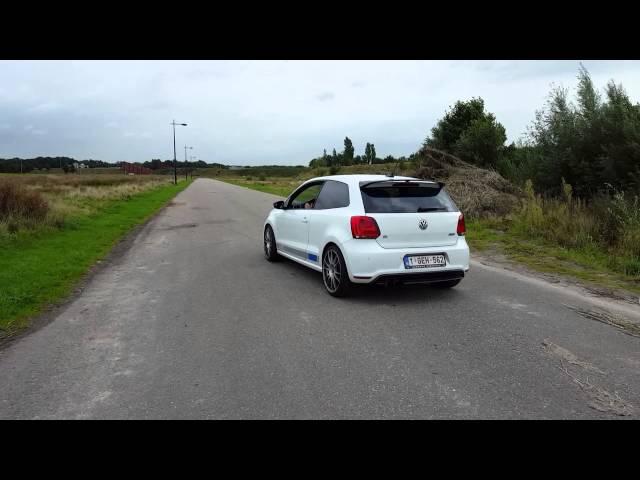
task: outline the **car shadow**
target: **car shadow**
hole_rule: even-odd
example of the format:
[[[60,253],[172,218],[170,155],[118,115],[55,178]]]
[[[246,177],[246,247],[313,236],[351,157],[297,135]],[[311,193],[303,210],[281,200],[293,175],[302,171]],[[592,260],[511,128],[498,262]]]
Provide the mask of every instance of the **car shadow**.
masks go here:
[[[431,301],[438,300],[449,301],[465,295],[458,287],[452,288],[442,288],[427,284],[411,284],[409,285],[393,285],[389,286],[379,285],[355,285],[350,295],[345,298],[335,298],[336,301],[371,304],[376,303],[386,304],[397,302],[405,303],[423,301],[427,298]],[[319,293],[331,298],[325,290],[321,274],[294,261],[281,257],[279,264],[288,275],[302,278],[317,286]]]

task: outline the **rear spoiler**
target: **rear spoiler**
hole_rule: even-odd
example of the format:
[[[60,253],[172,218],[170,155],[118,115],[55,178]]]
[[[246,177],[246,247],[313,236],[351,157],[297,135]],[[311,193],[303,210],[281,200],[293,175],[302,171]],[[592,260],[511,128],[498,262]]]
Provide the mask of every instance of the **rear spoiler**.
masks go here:
[[[429,184],[433,184],[438,185],[441,190],[446,184],[442,182],[436,182],[428,180],[414,179],[400,179],[396,180],[392,179],[386,179],[384,180],[378,180],[367,182],[360,182],[360,188],[366,188],[372,185],[380,183],[389,183],[393,186],[402,186],[402,184],[416,183]]]

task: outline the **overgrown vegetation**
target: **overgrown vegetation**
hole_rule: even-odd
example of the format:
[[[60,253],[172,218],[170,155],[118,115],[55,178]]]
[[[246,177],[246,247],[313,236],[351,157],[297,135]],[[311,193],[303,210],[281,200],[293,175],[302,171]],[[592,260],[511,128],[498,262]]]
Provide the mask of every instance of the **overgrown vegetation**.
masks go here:
[[[563,180],[562,185],[563,196],[559,198],[550,197],[546,198],[534,192],[532,182],[528,180],[525,188],[526,196],[521,207],[511,218],[509,232],[524,238],[537,238],[565,248],[578,250],[586,254],[607,254],[607,267],[613,270],[631,276],[640,276],[640,202],[638,196],[626,198],[624,192],[617,192],[612,195],[601,195],[589,201],[574,197],[572,187]]]
[[[35,233],[44,229],[52,229],[63,228],[66,222],[75,217],[96,212],[107,202],[115,200],[126,200],[138,194],[169,183],[169,177],[152,176],[95,175],[0,175],[0,241],[9,240],[17,233],[25,231]]]
[[[92,264],[105,256],[117,241],[133,227],[145,220],[189,183],[183,181],[174,187],[168,177],[148,176],[19,175],[0,176],[0,307],[0,338],[26,325],[28,318],[48,304],[56,301],[68,294],[78,280]]]

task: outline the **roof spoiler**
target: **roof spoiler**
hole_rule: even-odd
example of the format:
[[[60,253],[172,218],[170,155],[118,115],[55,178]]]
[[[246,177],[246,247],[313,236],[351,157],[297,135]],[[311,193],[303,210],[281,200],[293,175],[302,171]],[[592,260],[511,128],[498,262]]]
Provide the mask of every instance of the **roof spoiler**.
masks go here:
[[[386,183],[390,182],[397,183],[407,182],[405,183],[414,182],[429,182],[437,184],[440,188],[440,189],[444,188],[445,184],[444,182],[430,180],[424,179],[418,179],[414,178],[410,179],[399,179],[395,180],[392,178],[386,178],[388,179],[371,181],[360,185],[360,188],[365,188],[371,185],[379,183]]]

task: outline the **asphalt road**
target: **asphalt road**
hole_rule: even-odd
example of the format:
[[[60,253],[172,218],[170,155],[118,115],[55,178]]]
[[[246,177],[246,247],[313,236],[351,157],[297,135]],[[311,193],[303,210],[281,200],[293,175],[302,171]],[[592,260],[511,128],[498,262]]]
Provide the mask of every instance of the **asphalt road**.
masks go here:
[[[595,309],[590,298],[506,271],[475,264],[458,288],[444,291],[422,286],[361,289],[354,298],[334,299],[324,292],[320,275],[290,261],[268,264],[262,254],[262,222],[276,197],[211,180],[199,179],[138,233],[124,252],[114,256],[49,323],[0,350],[0,419],[98,418],[222,419],[463,418],[638,418],[640,403],[640,340],[613,326],[589,319],[565,305]]]

